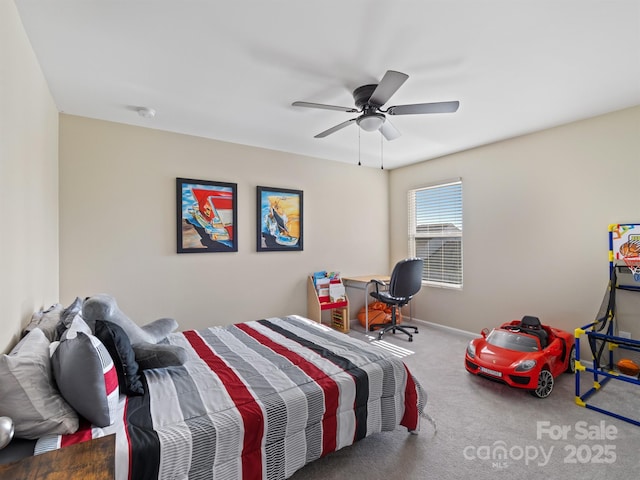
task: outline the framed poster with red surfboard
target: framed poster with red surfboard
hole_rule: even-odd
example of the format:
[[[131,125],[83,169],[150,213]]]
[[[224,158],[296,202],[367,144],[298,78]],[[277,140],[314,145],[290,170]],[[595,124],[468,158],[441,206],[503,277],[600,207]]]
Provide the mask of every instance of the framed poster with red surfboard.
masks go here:
[[[177,206],[177,253],[224,252],[237,252],[238,248],[237,236],[235,231],[237,222],[237,184],[232,183],[181,178],[176,178]]]

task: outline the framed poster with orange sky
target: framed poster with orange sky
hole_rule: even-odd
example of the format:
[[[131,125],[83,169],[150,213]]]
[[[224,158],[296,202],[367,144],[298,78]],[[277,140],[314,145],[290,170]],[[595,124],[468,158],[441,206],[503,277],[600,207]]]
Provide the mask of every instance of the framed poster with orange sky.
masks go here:
[[[257,251],[303,251],[303,192],[299,190],[259,186],[257,186]]]
[[[177,206],[177,253],[223,252],[237,252],[238,246],[236,229],[237,221],[237,184],[222,182],[181,178],[176,178]]]

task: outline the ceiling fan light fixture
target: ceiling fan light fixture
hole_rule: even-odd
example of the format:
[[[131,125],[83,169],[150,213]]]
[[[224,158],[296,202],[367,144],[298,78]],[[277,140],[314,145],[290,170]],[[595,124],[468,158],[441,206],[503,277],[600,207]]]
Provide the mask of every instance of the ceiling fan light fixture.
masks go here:
[[[364,130],[369,132],[378,130],[382,125],[385,121],[385,115],[378,113],[370,114],[363,115],[357,118],[357,124]]]

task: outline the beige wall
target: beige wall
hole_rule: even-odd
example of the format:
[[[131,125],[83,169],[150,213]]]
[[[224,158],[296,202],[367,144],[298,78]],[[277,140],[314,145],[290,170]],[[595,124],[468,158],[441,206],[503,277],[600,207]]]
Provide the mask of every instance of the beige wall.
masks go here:
[[[174,316],[186,328],[306,311],[305,276],[316,269],[335,269],[352,275],[385,271],[407,253],[406,191],[410,188],[458,176],[464,180],[464,289],[460,291],[425,287],[413,304],[415,317],[471,331],[529,313],[569,329],[592,320],[601,302],[607,280],[607,225],[618,222],[640,222],[636,189],[640,169],[637,156],[640,151],[640,107],[533,134],[388,172],[129,126],[62,115],[58,137],[58,114],[13,2],[0,2],[0,272],[0,351],[7,351],[34,310],[53,303],[99,292],[110,292],[139,324],[164,315]],[[179,176],[237,182],[239,196],[238,253],[177,255],[175,251],[175,177]],[[305,251],[255,253],[255,185],[297,188],[305,191]],[[58,174],[60,178],[60,217],[58,211]],[[636,324],[625,327],[639,337]],[[58,141],[60,145],[60,167],[58,171]]]
[[[571,330],[593,320],[601,303],[608,278],[608,225],[615,223],[640,223],[638,180],[640,173],[640,106],[618,112],[494,144],[392,171],[390,179],[390,212],[402,212],[391,216],[391,263],[405,256],[408,250],[406,206],[408,189],[459,176],[463,181],[464,254],[464,286],[461,291],[424,287],[413,305],[415,317],[471,332],[528,314],[540,316],[543,321]],[[640,338],[640,324],[626,328],[634,332],[634,338]]]
[[[58,174],[57,143],[58,114],[39,66],[30,45],[13,1],[1,1],[0,6],[0,268],[0,352],[8,350],[16,340],[21,329],[28,321],[33,311],[56,302],[58,298]]]
[[[112,293],[125,313],[141,324],[162,316],[171,316],[178,320],[182,328],[194,328],[294,313],[306,315],[306,276],[317,270],[335,270],[354,275],[386,270],[389,261],[388,222],[388,172],[200,138],[61,114],[60,121],[60,232],[61,298],[63,303],[70,303],[75,296],[85,296],[100,292]],[[176,254],[176,176],[238,183],[238,253]],[[256,185],[299,189],[304,191],[304,252],[256,252]]]

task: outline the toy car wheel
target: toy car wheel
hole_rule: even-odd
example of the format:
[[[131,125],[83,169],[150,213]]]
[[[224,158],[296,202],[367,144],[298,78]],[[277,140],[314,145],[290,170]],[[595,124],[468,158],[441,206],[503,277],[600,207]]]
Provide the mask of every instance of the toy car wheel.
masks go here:
[[[576,355],[575,346],[572,346],[570,351],[569,356],[566,372],[569,373],[575,373],[575,367]]]
[[[553,389],[554,383],[554,379],[550,371],[546,368],[540,371],[538,382],[538,387],[530,393],[535,396],[539,398],[544,398],[548,397]]]

